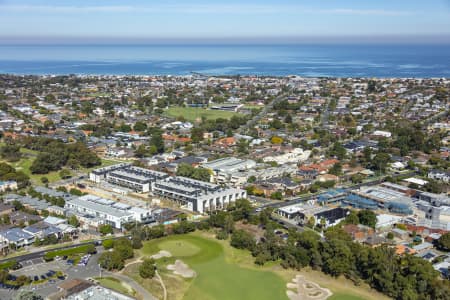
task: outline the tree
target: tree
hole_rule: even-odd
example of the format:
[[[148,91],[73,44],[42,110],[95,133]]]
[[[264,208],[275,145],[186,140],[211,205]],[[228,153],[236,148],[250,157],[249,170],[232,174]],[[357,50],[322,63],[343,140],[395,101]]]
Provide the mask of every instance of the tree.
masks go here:
[[[437,242],[437,247],[441,250],[446,251],[450,251],[450,232],[448,232],[440,236]]]
[[[76,188],[71,188],[69,191],[70,194],[73,195],[77,196],[81,196],[84,194],[81,192],[82,191]]]
[[[75,227],[78,227],[80,224],[76,216],[75,215],[71,215],[73,216],[70,216],[68,220],[68,224]]]
[[[239,153],[243,154],[247,154],[249,153],[248,148],[248,142],[244,139],[240,139],[238,142],[237,147],[238,147],[237,149]]]
[[[193,142],[193,143],[197,143],[202,141],[203,139],[204,130],[200,127],[194,127],[196,128],[192,128],[191,133],[191,138]]]
[[[132,242],[127,238],[121,238],[114,241],[114,251],[117,251],[121,256],[124,260],[127,259],[132,258],[134,255],[133,247],[132,246]]]
[[[355,174],[353,175],[352,175],[350,179],[353,184],[355,184],[362,183],[364,178],[363,175],[359,174]]]
[[[334,175],[338,176],[342,174],[342,164],[339,162],[338,162],[334,164],[330,169],[328,173]]]
[[[283,196],[281,192],[282,191],[275,191],[277,192],[273,192],[270,196],[271,199],[282,200]]]
[[[63,179],[71,178],[72,177],[72,173],[67,169],[62,169],[59,173],[60,178]]]
[[[344,223],[347,224],[351,224],[355,225],[360,224],[360,220],[359,219],[358,214],[357,212],[352,210],[349,215],[345,218]]]
[[[354,262],[354,258],[351,250],[348,246],[345,241],[333,239],[324,244],[323,258],[324,260],[323,270],[324,272],[336,277],[343,274],[349,274]]]
[[[152,278],[155,276],[156,270],[155,260],[150,258],[151,259],[145,259],[139,267],[139,273],[142,278]]]
[[[153,133],[150,140],[150,144],[151,146],[155,146],[157,154],[158,153],[163,153],[165,148],[164,143],[164,141],[162,137],[162,132],[159,130],[157,130],[157,131]]]
[[[12,299],[17,300],[43,300],[42,296],[38,295],[34,292],[32,291],[22,290]]]
[[[44,184],[48,184],[49,182],[49,180],[46,176],[42,176],[40,179],[40,181]]]
[[[377,224],[377,219],[376,215],[373,211],[369,210],[362,210],[358,212],[358,216],[360,224],[365,225],[370,227],[375,228],[376,222]]]
[[[109,270],[119,270],[123,268],[124,266],[124,260],[121,256],[119,252],[118,252],[114,250],[111,252],[107,251],[101,254],[101,255],[98,260],[99,263],[102,268]]]
[[[283,139],[282,138],[277,136],[273,136],[271,139],[271,143],[274,144],[281,144],[283,143]]]
[[[347,151],[346,150],[342,145],[341,143],[337,142],[335,142],[329,152],[330,157],[331,156],[334,156],[338,158],[340,160],[344,159],[346,156]]]
[[[230,245],[236,248],[241,249],[245,249],[252,250],[255,245],[255,240],[251,234],[243,230],[236,230],[232,233],[231,238]]]
[[[147,124],[143,122],[139,121],[137,121],[134,126],[133,129],[138,132],[143,132],[147,130]]]
[[[209,182],[211,174],[210,176],[209,170],[202,168],[195,168],[189,164],[185,163],[181,163],[177,168],[177,170],[176,175],[190,178],[202,181]]]
[[[386,170],[388,164],[391,160],[389,154],[382,152],[378,152],[372,160],[372,166],[374,169],[384,173]]]
[[[1,147],[0,150],[0,157],[10,162],[16,162],[20,160],[22,155],[21,156],[20,148],[22,148],[18,145],[9,144],[5,144],[5,146]]]
[[[292,116],[289,114],[287,114],[284,120],[284,122],[288,124],[292,123]]]
[[[107,250],[113,248],[114,244],[114,240],[110,239],[106,239],[108,240],[103,240],[102,243],[102,245],[106,251]]]
[[[149,156],[149,151],[145,145],[141,144],[142,145],[139,145],[137,149],[136,149],[134,154],[135,154],[136,157],[141,158],[148,156]]]
[[[111,234],[113,233],[113,229],[111,225],[109,224],[103,224],[105,225],[100,225],[99,227],[99,231],[102,235]]]
[[[9,276],[9,272],[7,270],[3,269],[1,270],[0,271],[0,283],[5,283],[5,282],[8,278]]]

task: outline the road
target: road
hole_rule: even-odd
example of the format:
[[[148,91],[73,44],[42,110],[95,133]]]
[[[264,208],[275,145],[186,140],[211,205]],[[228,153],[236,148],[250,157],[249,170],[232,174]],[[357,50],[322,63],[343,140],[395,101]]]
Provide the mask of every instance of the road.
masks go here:
[[[240,128],[240,132],[244,133],[249,129],[256,125],[258,121],[262,118],[269,112],[270,112],[275,104],[281,102],[281,101],[286,99],[287,95],[287,93],[283,93],[278,96],[271,102],[267,105],[257,114],[244,125],[243,124]]]
[[[51,251],[52,251],[75,248],[81,246],[90,244],[94,244],[94,241],[90,241],[88,242],[84,242],[61,247],[44,250],[26,254],[10,258],[0,260],[0,264],[9,261],[14,260],[18,262],[22,262],[39,258],[43,257],[44,254]],[[119,237],[111,237],[111,239],[118,239],[124,237],[129,237],[127,236],[121,236]]]

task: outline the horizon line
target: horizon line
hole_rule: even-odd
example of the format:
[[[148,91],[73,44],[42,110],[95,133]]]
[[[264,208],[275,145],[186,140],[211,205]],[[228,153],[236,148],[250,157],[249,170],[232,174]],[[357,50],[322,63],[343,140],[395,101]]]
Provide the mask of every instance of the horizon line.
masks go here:
[[[450,44],[450,34],[420,35],[393,34],[391,35],[342,35],[292,36],[244,36],[234,37],[230,36],[220,37],[161,37],[157,36],[151,37],[115,36],[5,36],[7,35],[0,36],[0,45],[209,45],[268,45],[323,44]]]

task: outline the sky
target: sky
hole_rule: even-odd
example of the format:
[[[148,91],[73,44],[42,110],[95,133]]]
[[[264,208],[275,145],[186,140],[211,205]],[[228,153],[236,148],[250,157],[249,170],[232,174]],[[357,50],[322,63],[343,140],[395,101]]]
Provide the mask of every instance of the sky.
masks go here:
[[[184,0],[180,1],[166,0],[131,0],[125,1],[109,0],[0,0],[0,43],[93,42],[140,42],[189,41],[193,42],[210,41],[282,42],[341,41],[393,42],[412,41],[437,43],[450,41],[450,0],[268,0],[252,1],[222,0]]]

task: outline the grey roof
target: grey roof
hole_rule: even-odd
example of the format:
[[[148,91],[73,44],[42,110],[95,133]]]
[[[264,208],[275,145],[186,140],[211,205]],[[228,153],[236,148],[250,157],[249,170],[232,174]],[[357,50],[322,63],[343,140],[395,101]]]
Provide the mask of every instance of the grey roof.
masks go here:
[[[15,243],[23,239],[29,239],[33,238],[33,235],[30,234],[19,228],[10,228],[12,229],[5,230],[0,232],[0,235],[4,237],[9,241],[11,242],[15,242]]]
[[[64,198],[72,196],[68,193],[63,192],[54,190],[46,187],[40,186],[38,186],[34,188],[35,191],[41,194],[45,194],[54,197],[62,197]]]
[[[90,210],[110,215],[120,218],[129,216],[133,214],[131,214],[122,210],[117,209],[112,207],[113,206],[104,205],[91,201],[82,197],[81,197],[69,201],[67,202],[78,207],[87,208],[85,209]]]

